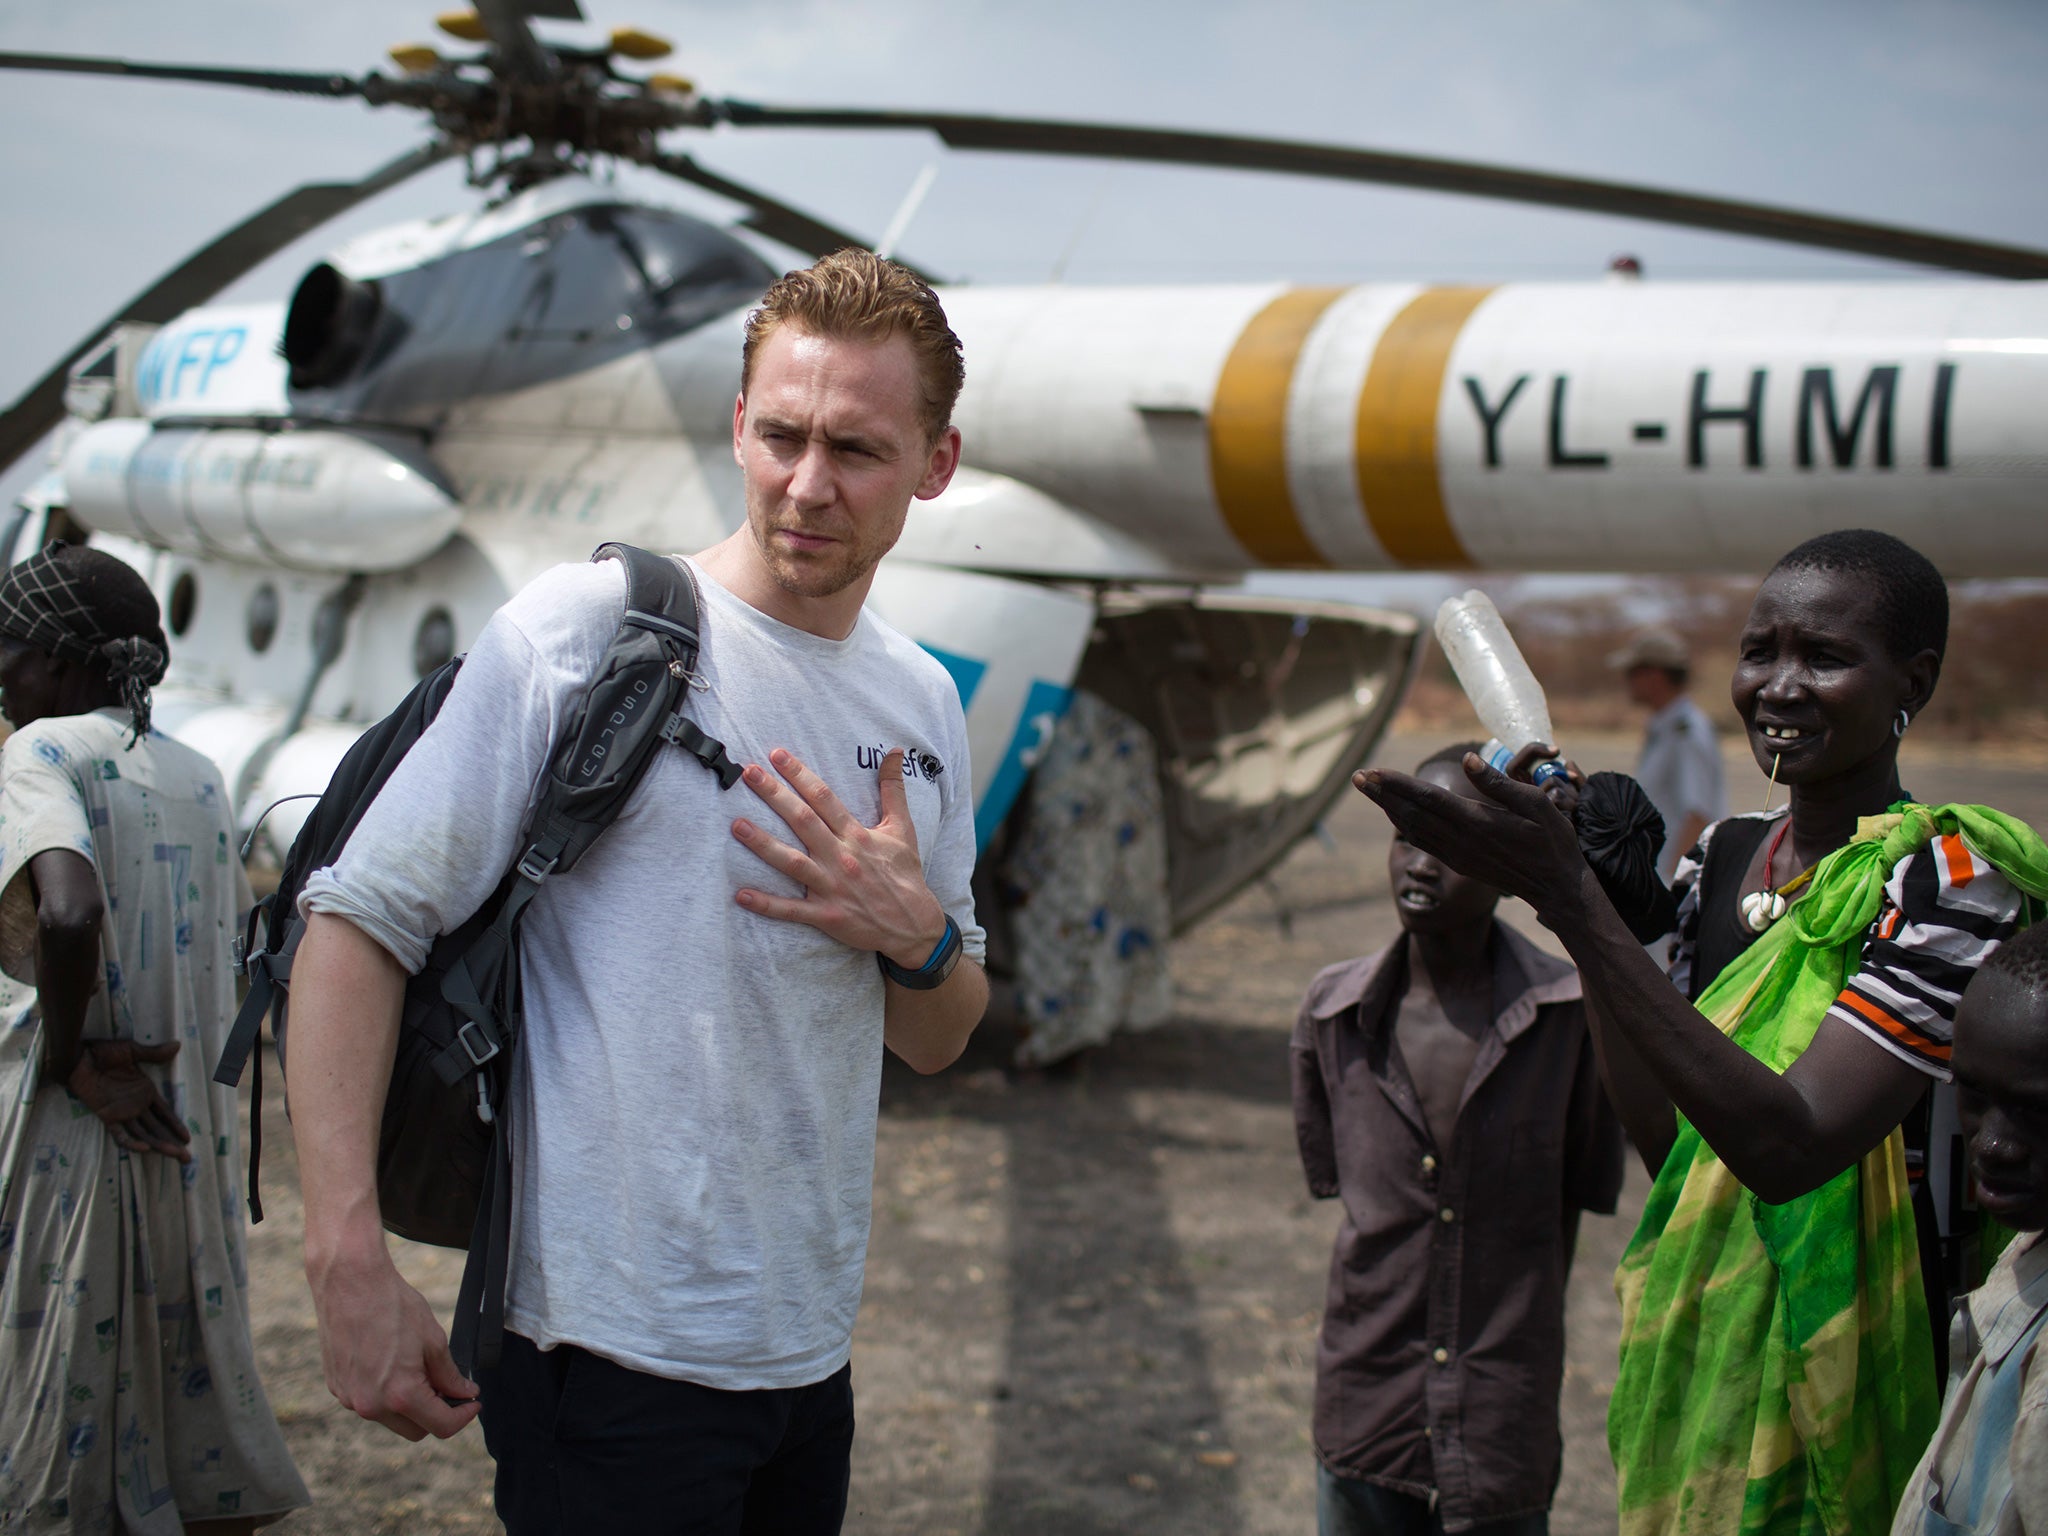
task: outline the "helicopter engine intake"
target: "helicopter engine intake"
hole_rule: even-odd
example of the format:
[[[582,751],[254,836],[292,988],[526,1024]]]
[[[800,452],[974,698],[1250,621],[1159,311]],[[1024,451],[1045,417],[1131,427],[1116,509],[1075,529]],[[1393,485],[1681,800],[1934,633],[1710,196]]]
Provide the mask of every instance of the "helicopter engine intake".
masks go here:
[[[313,389],[335,385],[351,375],[367,354],[384,309],[381,292],[375,280],[357,281],[324,260],[311,268],[300,282],[287,309],[280,348],[289,370],[288,381],[292,389]]]

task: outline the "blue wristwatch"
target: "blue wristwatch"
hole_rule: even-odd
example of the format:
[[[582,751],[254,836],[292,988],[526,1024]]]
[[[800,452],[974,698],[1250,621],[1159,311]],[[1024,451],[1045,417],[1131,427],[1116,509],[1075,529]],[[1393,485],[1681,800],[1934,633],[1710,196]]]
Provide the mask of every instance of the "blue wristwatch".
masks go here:
[[[922,966],[914,970],[900,966],[881,953],[877,953],[878,963],[885,977],[903,987],[915,990],[928,990],[937,988],[950,976],[960,959],[963,949],[962,935],[955,921],[948,914],[944,932],[932,954]]]

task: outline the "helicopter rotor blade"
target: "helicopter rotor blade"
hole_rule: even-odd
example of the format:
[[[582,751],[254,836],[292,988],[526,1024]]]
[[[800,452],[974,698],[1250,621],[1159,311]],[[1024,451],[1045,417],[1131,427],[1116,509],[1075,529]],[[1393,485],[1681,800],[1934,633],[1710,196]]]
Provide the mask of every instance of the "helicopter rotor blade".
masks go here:
[[[822,221],[749,186],[730,180],[704,167],[689,156],[675,153],[658,153],[643,162],[650,167],[744,205],[750,210],[740,222],[746,227],[817,258],[846,247],[872,248],[870,241]],[[931,284],[943,281],[898,258],[897,263]]]
[[[346,75],[334,73],[165,64],[97,57],[0,52],[0,69],[184,81],[233,86],[293,94],[333,97],[363,96],[366,91],[362,83]]]
[[[1286,173],[1462,194],[1619,216],[1999,277],[2048,278],[2048,252],[1753,203],[1478,163],[1295,141],[1116,125],[970,115],[850,109],[795,109],[731,100],[708,103],[711,114],[737,126],[928,130],[955,149],[1117,159]]]
[[[444,160],[455,152],[454,147],[436,140],[415,149],[351,183],[311,183],[292,190],[209,242],[89,331],[81,342],[0,413],[0,469],[9,466],[64,418],[63,396],[69,369],[104,338],[114,325],[125,322],[161,323],[206,300],[271,255],[326,221]]]

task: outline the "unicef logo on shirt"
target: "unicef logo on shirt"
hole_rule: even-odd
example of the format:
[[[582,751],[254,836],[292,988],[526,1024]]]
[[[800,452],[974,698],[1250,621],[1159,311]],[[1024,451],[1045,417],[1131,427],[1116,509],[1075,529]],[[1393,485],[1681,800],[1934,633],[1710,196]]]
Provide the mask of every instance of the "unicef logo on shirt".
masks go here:
[[[902,776],[936,783],[945,770],[943,762],[932,753],[914,748],[905,748]],[[879,745],[856,747],[857,766],[868,771],[879,770],[890,749]]]

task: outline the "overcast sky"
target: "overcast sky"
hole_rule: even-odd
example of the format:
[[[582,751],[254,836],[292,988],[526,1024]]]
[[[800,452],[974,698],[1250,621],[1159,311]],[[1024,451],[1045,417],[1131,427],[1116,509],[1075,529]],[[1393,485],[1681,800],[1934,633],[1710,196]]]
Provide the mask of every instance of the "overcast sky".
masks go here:
[[[2028,0],[1615,0],[749,0],[583,0],[595,23],[641,25],[677,44],[661,68],[692,76],[707,92],[784,103],[950,108],[1272,134],[1624,179],[2048,247],[2048,6]],[[1292,178],[950,153],[922,134],[850,136],[756,130],[675,137],[709,166],[874,237],[924,166],[938,160],[939,176],[902,249],[930,269],[983,282],[1077,282],[1585,278],[1623,249],[1641,255],[1651,278],[1915,276],[1879,263],[1613,220]],[[353,178],[418,141],[422,128],[400,110],[187,85],[10,74],[1,89],[0,400],[9,400],[99,319],[197,245],[297,182]],[[388,44],[439,40],[430,15],[453,0],[0,0],[0,49],[361,72],[382,66]],[[462,205],[460,168],[443,167],[312,236],[235,287],[235,296],[283,296],[304,266],[345,234]],[[689,189],[635,178],[633,185],[722,218],[735,210]],[[548,35],[593,41],[599,28],[542,24]]]

